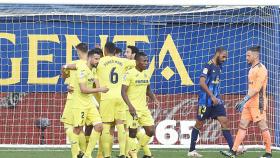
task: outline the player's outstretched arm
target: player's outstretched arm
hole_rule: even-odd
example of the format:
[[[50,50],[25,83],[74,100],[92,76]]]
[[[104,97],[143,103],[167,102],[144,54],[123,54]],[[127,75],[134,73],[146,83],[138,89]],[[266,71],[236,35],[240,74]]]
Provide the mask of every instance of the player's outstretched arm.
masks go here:
[[[87,94],[97,93],[100,92],[104,93],[108,92],[109,89],[106,87],[92,88],[88,88],[85,83],[81,83],[79,84],[81,92]]]
[[[65,79],[69,77],[70,75],[70,70],[76,70],[76,64],[66,64],[62,66],[61,69],[61,77]]]
[[[76,64],[66,64],[61,67],[68,70],[77,70],[77,68]]]
[[[157,99],[155,95],[151,90],[150,85],[148,85],[147,88],[146,95],[154,102],[155,102],[156,105],[159,105],[160,103]]]
[[[95,93],[94,96],[98,103],[100,102],[101,94],[102,93]],[[100,84],[98,79],[96,78],[94,79],[95,87],[92,88],[100,88]]]
[[[94,81],[95,84],[95,88],[99,88],[100,86],[99,80],[95,78]]]

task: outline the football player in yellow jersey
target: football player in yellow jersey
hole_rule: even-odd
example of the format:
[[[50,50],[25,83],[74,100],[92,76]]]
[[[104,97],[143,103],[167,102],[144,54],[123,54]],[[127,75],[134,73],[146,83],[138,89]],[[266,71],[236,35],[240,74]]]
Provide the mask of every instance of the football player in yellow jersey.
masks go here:
[[[125,122],[126,139],[126,157],[130,157],[129,154],[129,147],[128,149],[129,143],[129,134],[128,125],[127,123],[129,122],[128,119],[130,116],[130,114],[127,105],[126,108],[126,116],[127,120]],[[126,50],[124,54],[125,57],[130,60],[134,60],[135,54],[139,52],[139,49],[137,47],[133,46],[127,46]],[[126,70],[126,71],[132,68],[134,68],[134,66],[132,67],[128,67]]]
[[[67,94],[67,98],[64,110],[62,115],[61,122],[63,122],[65,126],[66,127],[71,126],[72,121],[70,109],[71,109],[70,106],[72,105],[69,105],[72,100],[72,95],[73,94],[69,93]],[[78,56],[80,60],[76,60],[71,63],[71,64],[75,64],[86,63],[87,59],[88,45],[84,43],[80,43],[75,47],[77,51]],[[77,71],[72,70],[63,70],[62,72],[62,76],[66,76],[63,78],[67,78],[65,79],[65,83],[68,86],[72,87],[73,77],[75,76],[76,72]],[[66,64],[63,68],[64,69],[65,69]]]
[[[97,158],[103,158],[103,152],[102,145],[100,145],[102,143],[100,140],[99,145],[98,152],[97,154]],[[135,50],[137,50],[138,53],[138,49],[135,46],[131,46],[131,47],[135,47],[136,48],[134,51],[127,52],[130,53],[126,56],[127,58],[128,59],[133,59],[134,61],[134,56],[136,51]],[[117,57],[121,57],[121,54],[122,50],[120,48],[116,47],[116,50],[114,55]],[[128,142],[128,127],[127,129],[125,125],[126,137],[126,155],[128,158],[127,142],[128,144],[127,140]],[[110,134],[113,135],[114,135],[115,124],[113,124],[110,129]],[[110,148],[112,148],[113,142],[113,138],[112,141],[110,145]],[[87,127],[85,132],[86,134],[87,136]],[[130,115],[128,111],[128,107],[127,110],[126,114],[127,112]],[[88,129],[90,130],[89,127]],[[126,124],[126,121],[125,122]]]
[[[115,44],[111,42],[106,42],[104,50],[105,57],[101,58],[97,68],[97,75],[99,79],[100,86],[107,86],[110,90],[106,93],[102,93],[100,101],[100,107],[99,109],[103,124],[103,129],[101,138],[102,140],[102,144],[104,152],[104,157],[106,158],[111,157],[110,147],[113,137],[110,133],[111,126],[115,123],[118,131],[118,139],[120,148],[120,152],[119,157],[121,158],[125,158],[125,146],[126,136],[124,126],[124,122],[126,119],[125,110],[125,106],[121,96],[121,89],[122,79],[125,72],[126,68],[135,65],[135,61],[127,60],[129,59],[119,58],[114,55],[116,48]]]
[[[135,58],[135,53],[136,55],[139,51],[139,49],[137,47],[133,46],[127,46],[125,53],[126,54],[124,54],[127,59],[134,60]],[[143,158],[147,158],[152,157],[152,154],[150,150],[148,145],[144,146],[143,145],[143,150],[144,154]],[[138,128],[137,134],[136,136],[138,140],[139,140],[146,135],[145,134],[145,133],[141,131]],[[127,136],[126,149],[126,153],[128,153],[128,147],[129,141],[128,143],[128,138],[129,136],[127,131]],[[128,110],[128,106],[127,109],[127,113],[126,111],[127,119],[128,119],[130,115],[129,111]],[[129,122],[128,120],[125,122]],[[128,130],[128,128],[125,129]]]
[[[147,105],[146,96],[147,96],[158,105],[159,103],[155,96],[152,92],[150,88],[150,78],[149,74],[146,70],[148,63],[148,58],[146,54],[142,52],[140,52],[135,55],[136,67],[132,69],[127,71],[123,79],[124,79],[122,86],[121,93],[123,99],[127,105],[133,121],[128,123],[129,125],[129,144],[130,154],[133,158],[137,158],[137,152],[141,147],[145,146],[149,143],[150,139],[154,134],[154,120],[149,109]],[[138,124],[144,128],[146,134],[140,139],[138,145],[137,145],[136,141],[136,137],[138,125]],[[146,157],[151,157],[151,155],[146,155]]]
[[[93,51],[94,53],[98,55],[99,59],[95,61],[98,62],[95,64],[97,65],[93,67],[92,71],[95,76],[96,76],[96,66],[98,65],[100,58],[104,57],[103,56],[103,52],[102,49],[98,48],[95,48],[89,51]],[[87,125],[85,126],[85,130],[86,144],[87,142],[86,147],[89,141],[90,136],[93,128],[93,125]],[[93,96],[94,96],[93,99],[96,105],[99,107],[100,99],[100,94],[98,93],[94,93]],[[94,84],[94,88],[98,88],[99,86],[99,81],[98,84]],[[96,81],[98,81],[97,79]]]
[[[87,158],[91,158],[91,153],[96,144],[99,139],[102,128],[102,122],[98,111],[92,97],[92,93],[103,92],[107,92],[108,88],[93,88],[93,84],[96,83],[96,86],[99,87],[98,83],[92,71],[93,67],[97,65],[101,55],[94,51],[88,51],[88,58],[87,63],[81,64],[78,68],[77,65],[68,65],[68,69],[77,69],[76,76],[74,77],[73,86],[73,98],[76,98],[73,102],[72,110],[72,116],[73,118],[72,123],[74,127],[73,134],[71,138],[72,146],[77,154],[78,148],[79,140],[76,136],[83,130],[83,126],[92,124],[94,129],[91,133],[89,140],[89,143],[86,149],[85,156],[83,156]],[[77,156],[72,157],[78,157]]]
[[[71,135],[73,134],[72,115],[71,111],[73,104],[73,96],[72,94],[68,92],[65,107],[61,118],[61,122],[65,123],[64,124],[65,131],[68,138],[70,140]],[[76,48],[78,56],[80,60],[73,61],[71,64],[73,64],[77,65],[78,68],[82,63],[86,63],[87,59],[87,55],[88,47],[86,43],[80,43],[74,48]],[[62,72],[62,77],[66,78],[64,83],[68,85],[68,87],[72,87],[73,83],[73,78],[75,77],[76,71],[64,69],[68,66],[66,65],[64,65]],[[81,152],[85,152],[86,148],[86,142],[84,132],[80,132],[79,137],[79,145]],[[77,155],[76,150],[73,150],[72,153],[73,156]]]
[[[74,101],[75,103],[73,107],[72,106],[74,132],[75,134],[79,134],[83,129],[83,127],[86,123],[88,125],[92,124],[93,126],[93,130],[91,133],[88,146],[87,147],[84,157],[89,158],[91,158],[91,153],[96,144],[99,139],[102,129],[102,123],[101,118],[97,109],[92,99],[92,94],[94,93],[101,92],[106,93],[110,89],[103,87],[97,88],[93,88],[93,84],[95,83],[95,77],[92,72],[92,68],[97,65],[98,62],[100,58],[100,55],[93,51],[89,51],[88,54],[88,59],[87,64],[85,64],[79,68],[77,69],[76,84],[73,86],[78,86],[77,90],[73,92],[73,96],[75,99]],[[78,139],[76,139],[77,143]]]
[[[85,128],[85,135],[87,143],[88,145],[89,140],[93,127],[93,125],[86,125]],[[103,152],[101,138],[99,140],[98,152],[97,153],[97,158],[103,158]],[[94,95],[94,101],[96,101],[96,104],[99,108],[100,102],[100,93],[96,93],[92,94]],[[90,51],[93,51],[100,55],[100,59],[101,58],[103,57],[103,53],[102,48],[101,50],[97,44],[96,48]],[[96,75],[96,67],[94,67],[93,70],[93,74]],[[97,88],[100,85],[98,84],[100,83],[96,84],[93,86]],[[97,66],[99,62],[99,59],[98,62],[96,65]],[[112,132],[114,130],[113,128]]]

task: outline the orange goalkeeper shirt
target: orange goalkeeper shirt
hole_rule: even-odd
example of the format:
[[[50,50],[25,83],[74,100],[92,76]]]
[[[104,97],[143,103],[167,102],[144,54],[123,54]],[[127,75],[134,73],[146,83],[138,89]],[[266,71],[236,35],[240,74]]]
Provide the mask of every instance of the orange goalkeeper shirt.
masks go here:
[[[248,106],[253,107],[259,108],[262,112],[262,110],[266,110],[267,102],[266,92],[268,77],[268,72],[266,68],[263,64],[259,63],[258,64],[251,68],[249,72],[248,79],[248,88],[249,92],[251,89],[258,91],[259,89],[259,92],[255,95],[247,102]]]

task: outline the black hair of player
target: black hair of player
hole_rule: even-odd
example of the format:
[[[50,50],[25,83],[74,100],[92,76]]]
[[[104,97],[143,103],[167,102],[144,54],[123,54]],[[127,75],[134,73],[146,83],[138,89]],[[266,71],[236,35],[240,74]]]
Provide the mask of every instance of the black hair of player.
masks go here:
[[[118,54],[122,52],[122,49],[118,47],[116,47],[116,49],[115,53]]]
[[[116,51],[116,47],[114,43],[110,42],[107,42],[105,45],[105,49],[107,49],[107,53],[112,54],[114,55]]]
[[[143,52],[139,52],[135,54],[135,60],[139,60],[139,59],[141,56],[146,57],[148,55]]]
[[[99,53],[100,57],[103,57],[103,52],[101,48],[95,48],[93,49],[98,55]]]
[[[95,48],[88,51],[88,57],[95,54],[100,55],[101,58],[103,55],[102,49],[98,48]]]
[[[225,48],[221,47],[217,47],[219,48],[216,48],[216,55],[218,53],[227,52]]]
[[[261,47],[259,46],[253,46],[249,48],[248,49],[247,51],[260,52]]]
[[[135,46],[127,46],[127,48],[130,48],[132,52],[132,54],[134,54],[137,53],[135,54],[139,53],[139,49]]]
[[[82,52],[87,53],[88,51],[88,45],[85,43],[80,43],[74,47],[76,48],[76,49],[81,51]]]

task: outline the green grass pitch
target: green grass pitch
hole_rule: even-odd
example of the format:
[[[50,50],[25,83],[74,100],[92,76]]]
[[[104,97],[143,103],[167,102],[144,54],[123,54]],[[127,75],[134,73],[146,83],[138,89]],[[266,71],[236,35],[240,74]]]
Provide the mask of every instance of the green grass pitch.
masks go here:
[[[71,156],[70,149],[12,149],[0,148],[0,158],[71,158]],[[187,158],[186,150],[180,149],[152,149],[152,152],[154,156],[154,158]],[[203,156],[205,158],[224,158],[221,154],[220,156],[219,150],[215,149],[206,149],[204,150],[198,150]],[[252,149],[247,151],[244,155],[238,157],[243,158],[257,158],[263,154],[264,150],[258,149]],[[273,151],[273,157],[276,158],[280,158],[280,151]],[[113,158],[115,158],[117,155],[116,149],[112,154]],[[139,158],[142,158],[142,153],[140,152],[139,154]],[[95,154],[93,154],[93,158],[95,158]]]

